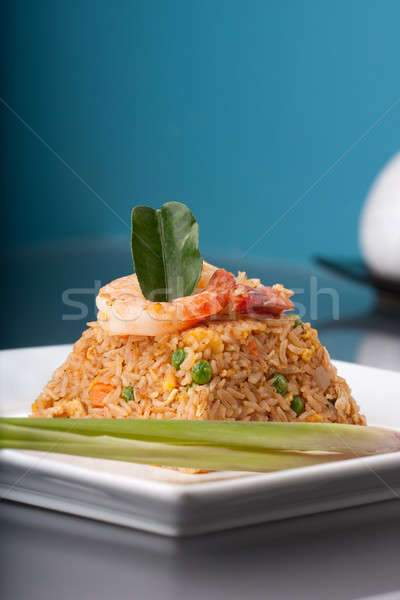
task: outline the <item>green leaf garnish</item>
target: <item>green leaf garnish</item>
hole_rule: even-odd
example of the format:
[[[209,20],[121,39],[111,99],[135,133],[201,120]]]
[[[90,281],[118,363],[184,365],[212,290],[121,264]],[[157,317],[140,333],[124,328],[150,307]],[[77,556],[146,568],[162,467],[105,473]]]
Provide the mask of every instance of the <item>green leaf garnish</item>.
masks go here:
[[[146,206],[135,206],[132,211],[132,223],[131,246],[134,266],[143,295],[151,301],[168,302],[177,298],[191,295],[199,280],[202,269],[202,260],[198,247],[198,225],[192,213],[184,204],[177,202],[168,202],[156,210]]]

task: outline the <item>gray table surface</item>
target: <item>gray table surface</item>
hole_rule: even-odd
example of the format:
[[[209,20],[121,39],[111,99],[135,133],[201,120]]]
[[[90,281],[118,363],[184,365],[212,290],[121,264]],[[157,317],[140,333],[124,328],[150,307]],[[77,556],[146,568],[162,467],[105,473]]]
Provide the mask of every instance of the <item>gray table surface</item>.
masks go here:
[[[0,503],[0,585],[1,597],[14,600],[64,600],[154,598],[169,600],[214,598],[219,599],[352,600],[360,598],[400,599],[400,499],[378,504],[200,537],[175,540],[9,502]],[[94,279],[105,281],[130,270],[125,241],[97,245],[46,248],[8,253],[2,266],[8,290],[2,299],[2,348],[69,342],[78,337],[84,323],[63,318],[62,291],[68,288],[91,288]],[[253,274],[259,273],[265,282],[280,280],[298,291],[298,297],[305,306],[310,306],[314,276],[319,290],[317,312],[313,319],[321,338],[335,358],[400,370],[400,305],[396,298],[376,296],[373,291],[348,282],[310,265],[270,262],[242,264]],[[332,318],[331,297],[325,288],[337,291],[340,302],[340,319]],[[21,302],[20,280],[28,287],[31,280],[29,306]],[[226,257],[220,261],[229,268],[236,260]],[[86,320],[94,317],[92,305]]]
[[[153,535],[39,509],[5,502],[1,507],[1,598],[17,600],[94,599],[98,600],[161,598],[165,600],[243,599],[310,600],[350,600],[391,593],[393,599],[400,598],[400,571],[400,501],[390,501],[384,503],[205,536],[178,540]]]

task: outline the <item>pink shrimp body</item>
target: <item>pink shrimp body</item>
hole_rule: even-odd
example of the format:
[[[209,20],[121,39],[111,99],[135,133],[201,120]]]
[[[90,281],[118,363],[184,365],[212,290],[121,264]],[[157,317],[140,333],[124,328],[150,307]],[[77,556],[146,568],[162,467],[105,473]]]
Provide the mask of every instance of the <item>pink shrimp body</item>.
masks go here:
[[[231,290],[235,287],[235,280],[234,275],[218,268],[213,274],[206,288],[192,295],[176,299],[170,302],[152,302],[144,298],[135,274],[118,279],[101,288],[95,302],[99,310],[98,319],[103,329],[110,334],[119,335],[136,335],[157,336],[187,328],[222,311],[228,304]]]
[[[236,313],[254,315],[278,315],[284,310],[291,309],[293,305],[288,296],[289,292],[283,288],[281,290],[262,286],[258,280],[246,280],[242,282],[243,277],[238,281],[233,274],[204,263],[203,270],[198,286],[192,295],[176,299],[170,302],[152,302],[143,297],[136,274],[117,279],[100,289],[96,302],[99,311],[98,320],[103,329],[111,335],[124,335],[157,336],[186,329],[223,312],[234,317]]]

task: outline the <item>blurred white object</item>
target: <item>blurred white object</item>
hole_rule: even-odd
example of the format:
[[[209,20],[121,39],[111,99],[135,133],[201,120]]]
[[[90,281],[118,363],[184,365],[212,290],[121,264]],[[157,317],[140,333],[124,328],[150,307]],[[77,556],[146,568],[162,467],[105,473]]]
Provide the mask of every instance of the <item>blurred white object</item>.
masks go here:
[[[400,371],[400,346],[398,336],[383,332],[376,331],[366,333],[361,342],[358,350],[356,362],[360,364],[395,371]]]
[[[384,167],[374,182],[369,194],[361,216],[360,229],[360,242],[363,255],[367,264],[374,273],[381,277],[400,281],[400,152]]]

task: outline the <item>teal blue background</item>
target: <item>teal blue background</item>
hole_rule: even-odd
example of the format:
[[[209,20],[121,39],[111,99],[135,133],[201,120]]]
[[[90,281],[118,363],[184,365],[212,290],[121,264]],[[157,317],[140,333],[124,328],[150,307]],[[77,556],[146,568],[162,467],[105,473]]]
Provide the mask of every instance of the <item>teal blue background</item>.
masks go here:
[[[321,1],[313,0],[155,0],[105,1],[3,0],[1,12],[1,97],[127,223],[132,205],[141,203],[156,206],[173,199],[189,204],[200,223],[201,246],[205,251],[243,254],[313,183],[319,182],[289,214],[249,252],[260,257],[310,257],[313,253],[357,254],[357,222],[366,192],[379,168],[399,149],[400,105],[396,107],[320,181],[321,176],[400,97],[400,2],[396,0]],[[3,245],[10,247],[114,235],[128,237],[128,229],[5,105],[1,104]]]

